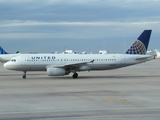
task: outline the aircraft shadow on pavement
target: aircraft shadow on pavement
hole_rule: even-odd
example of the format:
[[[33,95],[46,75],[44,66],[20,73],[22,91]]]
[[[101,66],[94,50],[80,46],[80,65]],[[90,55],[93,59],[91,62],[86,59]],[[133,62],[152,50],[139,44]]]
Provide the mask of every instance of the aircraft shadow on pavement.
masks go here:
[[[137,79],[140,78],[138,79],[147,78],[160,78],[160,75],[111,75],[95,76],[91,75],[93,76],[87,75],[89,76],[80,75],[77,79],[73,79],[71,75],[65,76],[48,76],[48,75],[44,73],[40,74],[36,73],[32,74],[28,73],[27,76],[26,80],[29,79],[34,79],[38,80],[36,79],[43,80],[41,79],[52,80],[76,80],[91,79],[131,79],[129,78],[133,79]],[[7,77],[5,78],[13,76],[13,79],[21,78],[24,79],[22,78],[23,72],[22,74],[18,73],[19,74],[15,73],[17,74],[11,73],[12,74],[1,73],[0,76]]]

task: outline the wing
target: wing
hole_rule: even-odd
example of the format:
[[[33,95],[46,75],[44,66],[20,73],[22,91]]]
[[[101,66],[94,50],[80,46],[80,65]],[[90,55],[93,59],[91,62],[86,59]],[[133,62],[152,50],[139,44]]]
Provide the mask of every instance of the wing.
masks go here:
[[[71,70],[75,69],[73,70],[78,69],[82,66],[84,66],[88,64],[89,63],[93,63],[94,61],[93,59],[92,61],[86,62],[82,62],[72,63],[61,65],[49,65],[45,67],[48,68],[54,68],[52,67],[60,68],[64,68],[66,70]]]

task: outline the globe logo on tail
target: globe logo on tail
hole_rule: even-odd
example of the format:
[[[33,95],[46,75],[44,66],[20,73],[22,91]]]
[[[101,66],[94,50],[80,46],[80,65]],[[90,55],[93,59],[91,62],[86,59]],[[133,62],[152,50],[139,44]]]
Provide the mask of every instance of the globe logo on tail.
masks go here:
[[[137,40],[132,44],[132,45],[126,52],[126,54],[146,54],[146,50],[145,46],[141,41]]]

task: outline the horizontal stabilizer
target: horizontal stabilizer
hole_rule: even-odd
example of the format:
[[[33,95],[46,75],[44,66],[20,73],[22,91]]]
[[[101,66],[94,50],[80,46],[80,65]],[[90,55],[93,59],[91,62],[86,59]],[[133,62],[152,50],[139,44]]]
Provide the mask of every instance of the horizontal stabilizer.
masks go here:
[[[150,58],[154,58],[154,56],[150,55],[151,56],[147,56],[135,58],[135,60],[142,60],[145,59],[143,60]]]

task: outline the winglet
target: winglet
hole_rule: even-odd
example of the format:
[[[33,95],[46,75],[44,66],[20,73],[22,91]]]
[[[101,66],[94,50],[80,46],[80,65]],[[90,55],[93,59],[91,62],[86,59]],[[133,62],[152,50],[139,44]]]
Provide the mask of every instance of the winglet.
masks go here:
[[[146,54],[148,47],[149,42],[152,30],[144,30],[143,32],[132,45],[126,52],[126,54]]]
[[[1,46],[0,47],[0,54],[8,54],[6,51],[5,52]]]
[[[94,58],[92,61],[89,61],[93,63],[94,62]]]

